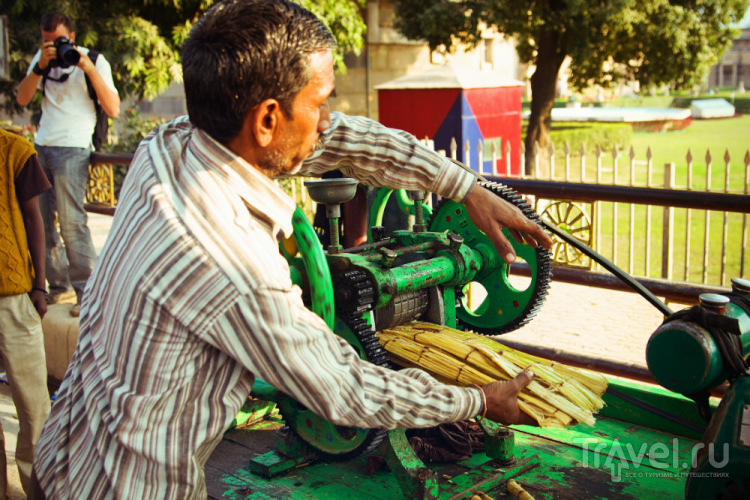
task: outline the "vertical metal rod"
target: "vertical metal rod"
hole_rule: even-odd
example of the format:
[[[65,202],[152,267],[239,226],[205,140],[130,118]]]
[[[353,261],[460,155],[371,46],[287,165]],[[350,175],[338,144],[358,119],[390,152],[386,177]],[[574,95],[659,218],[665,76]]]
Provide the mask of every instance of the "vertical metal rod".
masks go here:
[[[724,210],[723,215],[722,238],[721,265],[720,268],[720,282],[721,286],[725,286],[726,280],[726,255],[727,249],[728,227],[728,212]],[[727,149],[724,157],[725,161],[724,192],[729,194],[729,188],[730,166],[731,157],[728,149]]]
[[[470,167],[470,143],[468,139],[467,139],[464,144],[464,164]]]
[[[581,144],[580,155],[580,160],[581,178],[581,182],[584,183],[586,182],[586,166],[585,147],[583,143]]]
[[[748,221],[748,215],[743,213],[743,225],[741,243],[741,254],[740,269],[739,276],[745,276],[745,270],[747,247]],[[745,157],[745,165],[744,194],[746,195],[750,194],[750,151]]]
[[[511,144],[509,140],[505,144],[505,150],[504,152],[506,177],[511,177],[512,172],[511,155]],[[521,167],[523,171],[523,156],[521,156],[522,160]]]
[[[484,175],[484,144],[482,140],[478,138],[476,150],[477,152],[477,171],[480,175]]]
[[[618,237],[618,203],[613,201],[612,206],[613,210],[612,235],[612,262],[616,264],[617,263],[618,247],[617,243]],[[612,153],[612,170],[613,174],[612,179],[612,184],[617,186],[618,178],[618,154],[617,147],[614,145]]]
[[[549,181],[554,180],[555,162],[555,150],[554,145],[551,141],[548,149],[549,153]]]
[[[672,279],[673,242],[674,226],[674,207],[664,207],[663,212],[663,227],[662,260],[662,268],[661,277],[668,280]],[[664,189],[674,189],[675,163],[666,163],[664,175]]]
[[[631,276],[634,272],[634,263],[635,259],[634,252],[634,243],[635,237],[634,233],[635,225],[635,204],[630,202],[629,206],[630,216],[629,223],[630,221],[629,234],[629,246],[628,253],[629,257],[628,266],[628,271]],[[635,164],[633,150],[631,146],[630,155],[630,179],[629,184],[632,188],[635,184]]]
[[[685,254],[684,271],[684,281],[689,281],[690,271],[691,226],[692,222],[692,209],[688,208],[686,214]],[[688,191],[692,190],[692,176],[693,172],[692,155],[688,154],[687,177],[687,189]]]
[[[596,161],[596,184],[602,184],[602,152],[601,148],[598,144],[595,149]],[[599,217],[596,217],[595,232],[595,241],[597,245],[594,248],[602,252],[604,248],[599,248],[598,245],[601,244],[601,221]],[[600,215],[601,212],[601,202],[597,201],[595,204],[595,212]],[[596,269],[601,269],[599,263],[595,264]]]
[[[702,283],[706,284],[708,277],[708,265],[709,243],[710,215],[710,210],[705,210],[704,231],[704,237],[703,260]],[[706,191],[710,191],[711,183],[711,173],[712,167],[710,151],[709,149],[706,156]]]
[[[337,218],[332,218],[329,220],[330,242],[330,248],[339,248],[339,223],[338,225],[339,219]]]

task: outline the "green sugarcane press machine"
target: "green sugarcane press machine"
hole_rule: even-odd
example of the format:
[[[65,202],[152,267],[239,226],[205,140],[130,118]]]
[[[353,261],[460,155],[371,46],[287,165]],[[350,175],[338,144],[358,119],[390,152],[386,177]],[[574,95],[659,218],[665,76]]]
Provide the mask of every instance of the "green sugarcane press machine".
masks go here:
[[[507,494],[503,485],[513,477],[536,498],[670,498],[711,499],[750,498],[750,379],[747,362],[750,345],[750,281],[734,278],[731,293],[702,295],[701,305],[674,314],[666,305],[587,246],[582,250],[624,279],[662,311],[668,319],[653,334],[647,349],[648,367],[664,389],[612,378],[597,424],[550,431],[523,426],[510,428],[484,421],[485,451],[458,465],[424,464],[414,453],[403,430],[347,428],[332,424],[262,381],[256,381],[252,397],[276,404],[286,426],[277,433],[276,450],[251,458],[248,480],[261,497],[327,498],[469,498],[474,491],[485,491],[497,498]],[[344,250],[339,243],[340,205],[355,196],[356,180],[332,179],[306,182],[312,199],[327,206],[331,243],[324,251],[316,233],[299,208],[294,215],[294,245],[280,245],[290,265],[293,282],[302,288],[307,305],[369,361],[395,370],[373,332],[418,319],[493,336],[512,331],[528,323],[540,309],[552,278],[549,251],[516,243],[504,229],[519,258],[529,264],[531,279],[522,286],[512,284],[509,266],[499,257],[490,239],[473,225],[463,205],[450,201],[440,202],[433,211],[422,201],[425,194],[396,192],[403,209],[415,217],[413,229],[388,232],[380,223],[391,190],[381,190],[373,206],[368,243]],[[542,224],[564,241],[580,248],[581,244],[558,228],[542,222],[528,204],[512,190],[495,182],[482,182],[484,187],[520,208],[527,217]],[[388,466],[383,476],[361,474],[367,456],[377,450]],[[479,283],[486,293],[479,306],[472,305],[465,294],[470,283]],[[344,479],[319,481],[326,466],[344,474]],[[728,380],[729,385],[719,404],[708,395]],[[350,490],[341,485],[350,480]]]

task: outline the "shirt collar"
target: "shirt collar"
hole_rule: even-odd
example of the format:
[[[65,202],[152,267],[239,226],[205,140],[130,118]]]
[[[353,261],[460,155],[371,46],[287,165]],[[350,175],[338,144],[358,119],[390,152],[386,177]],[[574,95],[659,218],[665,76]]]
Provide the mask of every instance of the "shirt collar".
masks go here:
[[[231,186],[242,199],[250,210],[267,218],[282,231],[285,237],[290,237],[293,231],[292,222],[292,216],[296,206],[293,200],[274,182],[242,158],[201,130],[196,128],[193,138],[195,146],[204,158],[213,163],[213,167],[217,168],[227,176]]]

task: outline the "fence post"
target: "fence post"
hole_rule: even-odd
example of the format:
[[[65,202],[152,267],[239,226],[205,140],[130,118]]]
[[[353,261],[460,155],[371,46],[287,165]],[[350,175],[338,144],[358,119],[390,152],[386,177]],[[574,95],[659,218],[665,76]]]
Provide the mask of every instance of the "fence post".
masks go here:
[[[476,146],[477,154],[477,171],[480,175],[484,175],[484,143],[480,138],[477,142],[477,148]]]
[[[748,228],[748,218],[747,214],[743,214],[743,220],[741,244],[741,249],[740,276],[745,276],[745,262]],[[750,149],[748,149],[744,158],[745,171],[744,194],[746,195],[750,194]]]
[[[692,209],[687,207],[686,211],[685,246],[685,250],[684,281],[689,281],[690,269],[690,256],[691,236],[692,214]],[[689,192],[693,187],[693,157],[691,149],[689,147],[686,155],[687,165],[687,186],[686,188]]]
[[[470,142],[467,138],[464,145],[464,164],[470,168]]]
[[[662,256],[662,270],[661,277],[668,280],[672,279],[673,242],[674,222],[674,207],[664,207],[663,216],[663,233]],[[674,185],[675,169],[675,163],[665,163],[664,184],[664,189],[673,189]]]
[[[720,277],[720,283],[723,287],[726,282],[726,257],[727,249],[728,227],[728,212],[724,211],[723,215],[722,238],[722,243]],[[731,154],[727,148],[724,155],[725,167],[724,192],[729,193],[730,170]]]
[[[702,283],[708,283],[708,266],[710,245],[709,244],[710,210],[705,210],[705,220],[704,225],[705,229],[704,234],[703,262]],[[705,191],[711,191],[712,161],[712,156],[709,148],[707,150],[705,158],[706,164],[706,174]]]
[[[645,271],[644,273],[646,277],[650,276],[651,227],[652,205],[646,205],[646,218],[645,241]],[[652,187],[652,180],[653,158],[652,152],[649,145],[646,152],[647,164],[647,172],[646,187]]]
[[[617,243],[618,239],[618,202],[612,202],[613,214],[612,247],[613,245],[612,254],[612,262],[616,264],[617,263],[618,249]],[[612,151],[612,172],[613,170],[612,184],[617,186],[618,178],[618,160],[619,152],[617,146],[615,145]]]
[[[635,236],[634,238],[635,226],[635,204],[630,202],[629,207],[630,214],[629,225],[629,238],[628,259],[629,265],[628,264],[629,274],[633,275],[634,271],[634,263],[635,259],[634,255],[635,251],[634,246]],[[629,186],[631,187],[635,186],[636,182],[635,152],[632,145],[629,150],[630,166],[630,177]]]
[[[506,177],[510,178],[512,173],[511,154],[511,144],[509,140],[507,140],[505,148],[505,165]],[[523,170],[523,155],[521,152],[521,165]],[[521,142],[521,148],[524,146]]]
[[[586,182],[586,160],[585,155],[586,151],[585,149],[585,145],[582,141],[579,153],[580,153],[580,162],[581,180],[582,184]]]
[[[594,239],[597,246],[601,244],[601,222],[598,216],[601,210],[601,202],[597,200],[594,204],[594,212],[596,216],[595,229],[595,235]],[[602,161],[603,151],[598,143],[595,149],[596,167],[596,184],[602,184]],[[601,266],[596,262],[596,268],[600,270]]]
[[[549,178],[550,181],[554,180],[555,162],[555,155],[556,151],[554,145],[554,143],[550,141],[548,150],[549,156],[549,165],[550,169]]]
[[[498,153],[497,149],[497,145],[496,141],[491,141],[491,173],[495,176],[499,176],[499,171],[497,168]]]

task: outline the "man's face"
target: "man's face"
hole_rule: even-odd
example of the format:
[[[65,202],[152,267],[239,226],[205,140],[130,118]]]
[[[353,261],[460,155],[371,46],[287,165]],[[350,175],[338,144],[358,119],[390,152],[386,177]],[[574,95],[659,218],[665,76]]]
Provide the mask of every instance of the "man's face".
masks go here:
[[[333,67],[333,57],[331,51],[322,51],[310,55],[310,68],[313,76],[310,82],[295,97],[292,108],[293,112],[291,119],[282,117],[278,137],[270,147],[268,152],[259,162],[262,169],[271,177],[282,174],[293,174],[300,170],[302,161],[312,155],[321,133],[330,127],[330,114],[328,106],[328,99],[334,91],[335,83]]]

